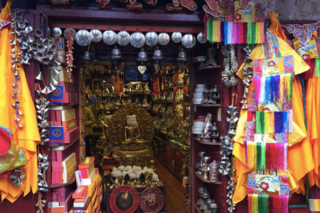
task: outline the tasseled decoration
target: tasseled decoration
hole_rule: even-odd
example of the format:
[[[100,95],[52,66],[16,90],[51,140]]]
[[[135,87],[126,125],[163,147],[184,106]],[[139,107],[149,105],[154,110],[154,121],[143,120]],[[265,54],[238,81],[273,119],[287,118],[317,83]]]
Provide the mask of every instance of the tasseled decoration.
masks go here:
[[[280,204],[281,208],[282,206],[281,212],[284,213],[288,213],[288,201],[289,203],[288,198],[290,196],[284,195],[279,195],[280,199],[279,198]]]
[[[265,35],[264,22],[254,23],[232,22],[224,22],[207,19],[206,22],[206,36],[207,40],[214,42],[225,42],[225,44],[256,44],[264,42]]]
[[[261,134],[263,133],[262,130],[261,115],[262,117],[263,112],[259,111],[257,111],[256,114],[256,132],[257,134]]]
[[[286,170],[287,168],[287,156],[288,148],[288,144],[284,144],[284,157],[283,166],[284,164],[283,168],[284,166],[283,170]]]
[[[255,213],[252,211],[253,209],[252,203],[253,205],[252,201],[253,202],[252,198],[253,194],[248,194],[248,213]]]
[[[274,144],[276,145],[276,168],[278,169],[282,168],[284,157],[284,148],[283,150],[284,144],[278,143]]]
[[[281,127],[282,123],[281,125],[282,119],[281,121],[282,115],[281,117],[281,112],[274,112],[274,119],[275,129],[275,133],[281,133]]]
[[[274,208],[273,199],[273,195],[269,195],[268,202],[268,208],[270,211],[271,212]],[[276,213],[275,211],[274,213]]]
[[[256,144],[256,154],[257,152],[256,157],[255,168],[258,169],[260,169],[261,159],[261,143],[259,142],[257,143]]]
[[[264,124],[264,129],[263,133],[266,134],[270,133],[269,132],[269,112],[268,111],[264,111],[263,114],[264,114],[263,118],[264,116],[264,123],[263,126]]]
[[[260,168],[258,169],[262,170],[265,170],[266,166],[266,143],[261,143],[261,153]]]
[[[275,143],[270,143],[270,160],[269,160],[271,164],[271,170],[276,171],[276,148]]]
[[[269,126],[268,131],[269,129],[268,133],[270,134],[274,134],[274,127],[275,129],[274,122],[274,113],[275,112],[271,111],[269,113]]]
[[[260,95],[259,104],[263,104],[264,102],[265,92],[266,94],[265,87],[265,79],[267,78],[263,77],[259,80],[261,81],[260,86]]]
[[[247,141],[246,140],[244,141],[245,147],[245,154],[246,166],[248,169],[248,153],[247,148],[248,150],[247,145]]]
[[[292,100],[292,82],[294,73],[287,73],[289,74],[285,74],[285,87],[287,90],[287,96],[290,101]]]
[[[270,85],[271,77],[265,77],[264,97],[262,98],[264,99],[262,103],[260,103],[265,105],[268,104],[269,100],[270,92]]]
[[[285,75],[280,75],[280,89],[279,102],[281,105],[284,101],[284,97],[285,85]]]
[[[273,211],[276,212],[280,212],[281,208],[281,203],[279,197],[280,196],[272,195],[272,198],[271,196],[273,203]]]
[[[320,76],[320,57],[316,57],[315,60],[315,76],[318,77]]]
[[[252,212],[254,213],[258,213],[259,212],[258,209],[259,211],[258,206],[258,195],[257,194],[253,194],[252,197]]]
[[[266,170],[270,171],[271,169],[271,159],[270,161],[271,157],[271,148],[268,144],[266,147]]]
[[[292,110],[288,110],[287,112],[288,118],[287,117],[288,123],[288,132],[291,133],[293,132],[293,111]]]
[[[269,195],[265,194],[259,194],[258,197],[258,207],[259,211],[257,212],[262,213],[269,213],[268,204],[269,204],[268,201]]]
[[[254,168],[253,163],[255,162],[254,158],[255,158],[254,154],[255,150],[254,152],[255,149],[254,142],[251,142],[247,141],[247,155],[248,167],[252,169]]]

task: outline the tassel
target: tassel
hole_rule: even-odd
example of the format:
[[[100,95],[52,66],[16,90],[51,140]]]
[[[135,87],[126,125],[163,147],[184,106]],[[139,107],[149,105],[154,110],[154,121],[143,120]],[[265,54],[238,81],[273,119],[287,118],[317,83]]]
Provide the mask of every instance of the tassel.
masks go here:
[[[288,111],[284,111],[282,112],[283,122],[283,131],[281,132],[286,133],[290,132],[289,131],[289,127],[288,116]]]
[[[227,36],[228,42],[225,44],[232,44],[232,36],[233,26],[233,22],[227,22],[228,24],[228,38]]]
[[[315,76],[318,77],[320,76],[320,57],[316,57],[315,60]]]
[[[292,124],[293,120],[293,113],[292,109],[287,111],[288,119],[287,117],[288,121],[288,132],[291,133],[293,132],[293,122]]]
[[[225,44],[228,44],[228,22],[224,22],[224,40]]]
[[[211,30],[210,34],[211,32],[210,37],[212,42],[216,42],[216,30],[217,30],[216,26],[217,22],[216,21],[212,21],[211,25],[211,29],[210,32]]]
[[[271,158],[270,143],[266,143],[266,158],[265,156],[266,160],[266,170],[269,171],[271,170],[271,160],[270,160]]]
[[[274,113],[275,112],[271,111],[269,113],[269,126],[268,130],[270,131],[268,131],[269,135],[272,134],[274,134]]]
[[[280,119],[281,115],[280,117],[281,112],[274,112],[274,119],[275,129],[275,133],[280,133],[281,131],[281,122],[280,124],[281,120]]]
[[[271,169],[274,171],[276,171],[276,148],[275,143],[270,143],[270,157]]]
[[[221,22],[220,27],[221,29],[220,30],[221,34],[220,32],[221,36],[220,34],[221,38],[221,42],[225,42],[225,26],[224,22]]]
[[[241,44],[245,43],[244,38],[244,23],[243,22],[239,22],[240,26],[240,44]]]
[[[256,114],[256,133],[258,134],[262,134],[262,128],[261,117],[263,112],[259,111],[257,111]]]
[[[269,203],[268,201],[269,195],[265,194],[258,194],[258,209],[259,209],[257,213],[269,213],[269,209],[268,207]]]
[[[254,44],[256,39],[256,23],[252,22],[254,23],[251,23],[252,27],[251,25],[252,33],[252,37],[251,44]]]
[[[255,167],[257,170],[260,169],[261,159],[261,143],[259,142],[257,143],[256,144],[256,151],[257,155],[256,153],[256,158]]]
[[[261,78],[253,78],[254,83],[255,87],[255,96],[257,105],[259,105],[260,95],[260,94]]]
[[[273,199],[274,195],[269,195],[268,200],[268,208],[270,212],[277,213],[272,210],[274,210]]]
[[[257,194],[253,194],[252,197],[252,212],[254,213],[258,213],[259,212],[258,209],[259,211],[258,206],[258,195]]]
[[[264,22],[260,22],[259,25],[260,23],[260,38],[259,43],[263,43],[264,41],[264,33],[265,35],[264,30],[264,26],[265,26]]]
[[[217,24],[217,36],[215,37],[217,37],[216,41],[217,39],[217,42],[221,42],[221,21],[217,21],[216,24],[217,22],[216,26]]]
[[[248,213],[254,213],[253,210],[253,203],[251,202],[253,202],[252,198],[253,194],[248,194]]]
[[[261,143],[261,155],[260,166],[260,170],[263,170],[264,171],[266,167],[265,163],[266,165],[266,143]]]
[[[285,75],[280,75],[280,85],[279,94],[280,92],[279,97],[279,102],[282,106],[283,101],[284,103],[284,99],[285,83]]]
[[[207,28],[207,30],[206,37],[207,35],[206,39],[210,41],[214,41],[212,39],[212,30],[213,26],[212,28],[213,21],[209,19],[207,19],[207,26],[206,24]]]
[[[284,145],[284,163],[283,161],[284,165],[284,169],[282,170],[286,170],[287,168],[287,159],[288,145],[286,142]]]
[[[280,170],[281,166],[282,168],[281,164],[283,163],[283,157],[284,153],[280,151],[284,151],[280,148],[283,147],[283,144],[279,143],[274,144],[276,145],[276,169],[279,170]]]
[[[247,156],[248,166],[251,170],[253,168],[254,156],[254,149],[253,142],[251,142],[247,141]]]
[[[232,39],[232,44],[238,44],[237,39],[238,35],[237,26],[237,22],[231,22],[231,24],[233,24]]]
[[[270,99],[268,103],[273,103],[275,102],[276,88],[277,87],[276,82],[275,76],[271,76],[270,79]]]
[[[268,134],[269,132],[269,112],[268,111],[264,111],[263,115],[264,114],[263,118],[264,116],[264,125],[263,123],[264,127],[264,132],[263,130],[264,134]]]
[[[269,103],[270,91],[270,85],[271,77],[265,77],[265,84],[264,91],[264,95],[263,99],[264,97],[264,102],[261,104],[267,105]]]
[[[258,23],[254,24],[256,25],[255,28],[255,43],[259,43],[260,37],[260,24]]]
[[[244,28],[243,33],[244,39],[243,37],[244,43],[248,43],[247,42],[248,35],[247,37],[248,31],[248,24],[244,23],[243,24],[243,30]]]
[[[247,44],[252,44],[252,23],[248,23],[247,26]]]
[[[281,205],[282,207],[279,196],[273,195],[273,201],[272,199],[273,203],[273,212],[280,212],[281,208],[282,210]]]
[[[288,195],[279,195],[279,207],[283,207],[280,209],[282,213],[288,213]]]

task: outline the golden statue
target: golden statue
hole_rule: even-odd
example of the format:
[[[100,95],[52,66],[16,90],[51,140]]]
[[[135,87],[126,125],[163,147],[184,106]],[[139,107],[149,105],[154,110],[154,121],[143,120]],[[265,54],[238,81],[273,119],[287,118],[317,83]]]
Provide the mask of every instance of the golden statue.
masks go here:
[[[115,161],[120,165],[120,159],[123,164],[123,159],[126,159],[124,163],[129,165],[132,164],[136,165],[139,164],[146,166],[142,158],[147,158],[151,160],[153,156],[152,152],[149,146],[151,144],[154,134],[154,118],[152,118],[148,112],[141,107],[131,103],[126,106],[123,106],[114,113],[109,123],[108,128],[109,135],[108,135],[110,143],[112,143],[114,147],[117,147],[118,152],[114,154]]]

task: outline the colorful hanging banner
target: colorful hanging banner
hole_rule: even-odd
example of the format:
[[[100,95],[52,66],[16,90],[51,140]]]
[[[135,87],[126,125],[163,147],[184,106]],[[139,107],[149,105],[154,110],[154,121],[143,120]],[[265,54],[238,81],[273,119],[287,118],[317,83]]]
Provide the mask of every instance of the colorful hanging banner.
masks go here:
[[[263,171],[276,171],[280,170],[282,171],[286,170],[287,166],[287,158],[288,144],[286,143],[269,143],[253,142],[247,141],[245,142],[246,150],[246,160],[247,166],[251,169]]]
[[[287,213],[289,212],[288,205],[289,196],[287,195],[275,195],[255,194],[248,194],[248,212],[251,213],[267,213],[272,212],[277,213],[275,212]]]
[[[207,19],[206,27],[207,31],[206,34],[207,40],[214,42],[223,42],[226,44],[258,44],[264,42],[264,33],[265,35],[264,26],[264,22],[254,23],[232,22],[224,22]]]
[[[248,195],[251,194],[256,194],[277,195],[289,195],[289,189],[288,178],[284,175],[278,175],[280,176],[274,175],[264,175],[252,174],[248,174],[247,187],[247,191]]]

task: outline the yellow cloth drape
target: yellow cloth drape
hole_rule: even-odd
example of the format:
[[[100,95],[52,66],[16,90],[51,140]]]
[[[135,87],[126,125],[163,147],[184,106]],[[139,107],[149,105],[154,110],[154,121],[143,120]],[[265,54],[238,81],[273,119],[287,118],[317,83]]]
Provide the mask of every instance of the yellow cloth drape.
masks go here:
[[[21,194],[26,195],[32,190],[33,193],[37,192],[38,188],[37,177],[37,163],[36,146],[40,141],[40,137],[38,128],[35,107],[30,92],[23,67],[20,64],[20,80],[18,83],[18,88],[19,94],[22,88],[22,93],[17,96],[20,103],[19,109],[23,114],[19,117],[23,126],[23,129],[17,129],[14,119],[16,114],[15,110],[12,106],[15,100],[12,96],[14,79],[14,70],[12,70],[11,55],[10,36],[11,36],[9,28],[5,28],[1,30],[0,39],[0,95],[1,99],[0,104],[0,113],[1,117],[0,121],[0,125],[11,130],[13,136],[12,139],[15,143],[21,147],[25,153],[28,163],[23,168],[23,173],[26,174],[26,178],[21,181],[25,184],[18,187],[15,187],[11,180],[7,178],[0,178],[1,201],[7,198],[10,202],[14,202]],[[12,3],[9,1],[4,9],[0,12],[0,19],[4,20],[11,14],[10,7]]]
[[[281,25],[278,19],[277,18],[279,15],[273,12],[268,12],[268,15],[270,19],[271,23],[270,27],[268,28],[270,31],[271,32],[278,37],[285,41],[286,41],[286,37],[284,32],[283,31],[281,27]]]
[[[304,116],[302,95],[302,91],[299,83],[294,78],[293,83],[293,98],[292,102],[293,106],[293,111],[294,133],[289,134],[288,142],[290,146],[288,152],[288,171],[287,173],[289,180],[290,195],[295,192],[304,193],[303,177],[314,168],[314,164],[311,151],[311,146],[309,138],[306,137],[307,133],[304,121]],[[245,122],[247,118],[247,110],[241,110],[240,118],[237,125],[236,136],[234,137],[235,143],[233,151],[233,155],[235,156],[234,165],[236,172],[237,183],[235,192],[233,198],[233,202],[238,203],[246,197],[247,191],[245,185],[247,173],[251,170],[245,166],[245,146],[243,145],[244,139]],[[284,56],[289,55],[294,55],[294,60],[295,74],[299,74],[306,71],[310,68],[297,53],[282,39],[278,39],[281,54]],[[252,59],[264,59],[263,46],[260,44],[252,51],[251,56]],[[244,63],[236,74],[242,79],[244,78],[242,71]],[[249,95],[247,98],[249,103]],[[249,89],[251,92],[251,85]]]
[[[308,134],[310,138],[312,146],[312,152],[315,165],[314,170],[308,173],[309,186],[312,186],[316,184],[320,188],[320,169],[319,171],[320,163],[320,139],[319,135],[320,125],[319,121],[320,115],[319,109],[320,103],[320,93],[317,91],[320,91],[320,78],[314,75],[314,76],[306,81],[306,112],[307,116]]]

